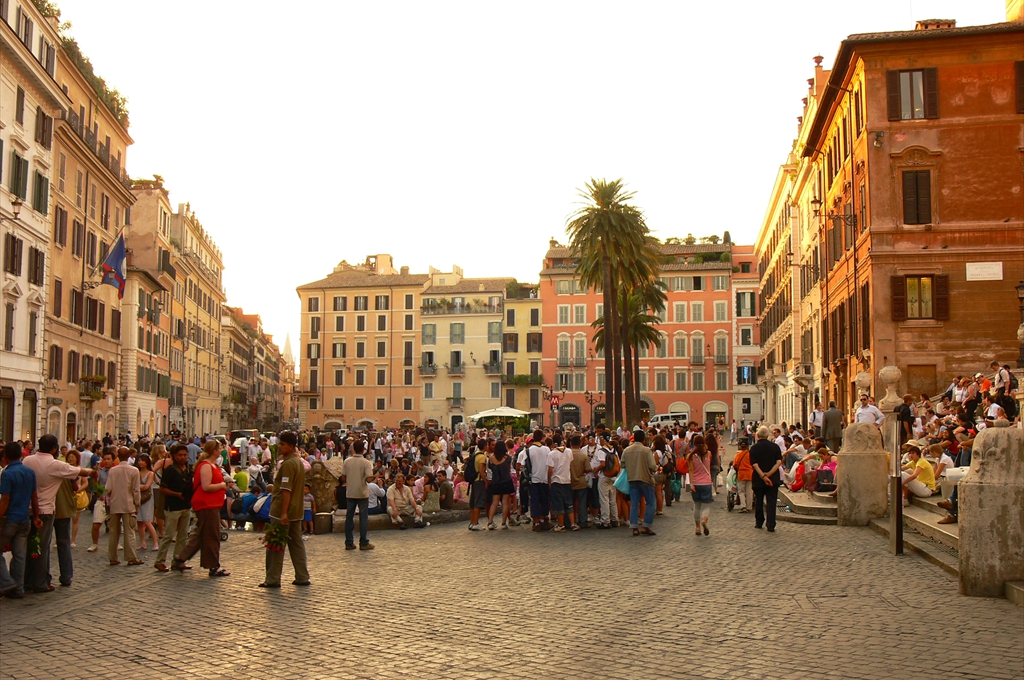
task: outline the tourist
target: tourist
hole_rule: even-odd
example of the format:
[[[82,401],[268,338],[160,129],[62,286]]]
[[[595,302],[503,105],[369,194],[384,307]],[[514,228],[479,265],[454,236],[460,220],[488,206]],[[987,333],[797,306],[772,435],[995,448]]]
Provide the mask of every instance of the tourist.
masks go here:
[[[471,453],[465,465],[466,476],[471,479],[469,500],[470,514],[470,523],[468,529],[472,531],[483,531],[484,527],[479,524],[479,518],[481,510],[485,510],[487,506],[487,489],[486,472],[487,456],[494,444],[493,440],[488,440],[485,444],[487,451],[479,449]]]
[[[588,515],[589,507],[590,488],[592,476],[590,458],[585,450],[581,447],[582,437],[578,434],[573,434],[569,439],[571,457],[570,466],[570,475],[573,498],[573,508],[575,520],[573,530],[589,527],[589,519]]]
[[[617,502],[617,491],[614,486],[614,482],[621,471],[620,460],[610,445],[607,434],[601,434],[597,439],[597,448],[594,455],[594,474],[598,476],[598,493],[600,508],[598,528],[603,529],[613,528],[619,526],[619,518]]]
[[[196,528],[187,543],[172,561],[171,570],[184,571],[184,564],[201,550],[200,566],[209,570],[209,577],[223,577],[231,574],[220,566],[220,512],[225,502],[226,494],[226,485],[220,465],[220,444],[216,439],[211,439],[204,444],[193,474],[192,485],[191,506],[196,518]],[[178,550],[177,542],[174,549]]]
[[[164,572],[168,571],[165,561],[172,541],[176,551],[183,552],[188,539],[188,531],[191,511],[192,475],[187,467],[188,453],[187,447],[181,444],[176,444],[171,447],[170,455],[171,465],[164,467],[158,494],[164,498],[163,502],[165,517],[164,534],[160,541],[155,567],[159,571]],[[181,564],[182,569],[191,568]]]
[[[690,474],[690,489],[693,502],[693,514],[696,530],[696,535],[709,535],[708,523],[711,505],[713,498],[711,454],[707,447],[703,436],[697,435],[690,440],[693,446],[687,457]]]
[[[753,472],[752,481],[755,510],[755,528],[759,529],[766,525],[769,532],[775,532],[778,491],[781,480],[779,469],[782,463],[781,451],[775,443],[769,440],[770,433],[768,427],[761,425],[757,431],[757,441],[750,449],[750,461]],[[825,413],[826,417],[834,409],[834,402],[830,402],[830,411]],[[826,419],[826,434],[831,423]]]
[[[630,525],[633,535],[656,535],[651,528],[654,518],[655,510],[654,487],[654,474],[657,469],[653,453],[644,443],[645,437],[643,430],[637,429],[634,433],[634,442],[622,452],[622,465],[626,471],[630,489]],[[639,509],[641,499],[647,504],[643,521],[638,524]]]
[[[100,527],[106,523],[108,515],[108,509],[105,493],[99,493],[100,490],[104,490],[108,480],[109,471],[115,466],[114,460],[116,456],[114,447],[110,446],[102,449],[99,465],[95,472],[97,494],[92,507],[92,526],[91,531],[92,543],[86,552],[97,552]]]
[[[905,504],[910,504],[911,495],[924,498],[932,496],[936,488],[934,472],[931,464],[921,456],[921,449],[914,443],[907,446],[907,452],[909,456],[909,462],[901,468],[902,487]]]
[[[129,566],[135,566],[143,564],[136,554],[135,535],[137,528],[137,514],[141,501],[140,478],[139,470],[128,462],[131,450],[126,447],[120,447],[117,452],[118,464],[109,471],[106,487],[106,495],[109,511],[108,556],[111,567],[120,564],[118,557],[118,542],[122,531],[124,533],[123,544],[124,556]]]
[[[272,527],[279,525],[285,527],[288,533],[287,547],[294,571],[293,585],[302,586],[310,585],[305,548],[302,538],[301,521],[303,517],[303,498],[300,492],[305,486],[305,469],[297,451],[298,438],[294,432],[283,432],[279,438],[278,451],[279,465],[274,480],[270,514]],[[284,551],[266,550],[265,579],[258,587],[265,588],[279,588],[283,565]]]
[[[138,454],[136,461],[136,466],[139,470],[140,476],[140,492],[142,501],[138,510],[137,519],[140,541],[139,545],[142,552],[147,549],[146,539],[147,533],[152,537],[152,551],[158,551],[158,539],[156,530],[153,524],[155,503],[155,493],[156,474],[150,469],[151,461],[150,455],[144,454]]]
[[[841,445],[844,425],[844,419],[842,411],[838,409],[834,400],[829,402],[829,409],[822,414],[821,436],[827,443],[829,448],[834,451],[838,451]],[[753,486],[757,487],[756,482]],[[754,446],[758,446],[756,442]]]
[[[531,444],[526,448],[524,468],[529,472],[530,489],[529,494],[530,512],[533,526],[532,530],[537,532],[550,530],[552,528],[548,520],[550,509],[550,465],[551,449],[544,444],[545,434],[543,430],[538,429],[534,432]]]
[[[897,420],[899,423],[900,444],[902,445],[914,437],[913,431],[914,419],[912,404],[914,403],[914,399],[913,395],[908,393],[903,396],[903,402],[895,408],[894,412],[897,414]],[[838,448],[830,447],[834,451],[838,451]]]
[[[737,476],[737,480],[741,505],[740,513],[750,513],[753,507],[752,492],[752,483],[753,469],[750,463],[750,453],[748,441],[744,437],[739,444],[739,449],[732,463],[732,467],[736,470]]]
[[[873,424],[880,428],[884,422],[885,416],[870,400],[868,395],[862,394],[859,399],[860,404],[855,413],[855,422],[865,422]]]
[[[359,547],[362,551],[375,549],[368,539],[368,528],[370,493],[369,485],[373,480],[373,465],[364,457],[364,442],[356,441],[353,448],[353,455],[346,458],[342,466],[342,480],[346,486],[345,548],[352,551],[356,548],[354,540],[354,516],[357,509],[359,513],[360,527],[360,540]],[[378,497],[374,494],[375,504]]]
[[[76,543],[80,516],[83,509],[88,506],[88,490],[90,483],[90,479],[82,477],[64,481],[65,484],[70,486],[71,493],[75,500],[74,512],[71,516],[71,549],[77,548]],[[79,467],[81,453],[75,449],[71,449],[65,455],[65,462],[74,467]]]
[[[576,526],[575,530],[579,530],[574,521],[573,508],[573,497],[571,481],[571,471],[572,451],[564,446],[561,433],[555,432],[552,437],[552,445],[548,462],[550,485],[551,511],[555,518],[554,532],[562,532],[571,527]]]
[[[500,440],[493,443],[493,450],[488,459],[488,472],[490,479],[488,489],[490,501],[487,513],[488,520],[487,529],[492,530],[496,529],[507,530],[509,524],[515,490],[513,481],[511,465],[512,460],[508,453],[506,442]],[[502,510],[502,518],[500,527],[496,527],[494,517],[500,502]]]
[[[302,531],[304,539],[314,534],[314,523],[313,519],[316,512],[316,506],[315,499],[311,492],[311,488],[309,484],[304,484],[303,503]]]
[[[711,456],[711,466],[710,470],[714,495],[718,493],[719,477],[722,468],[721,464],[720,449],[720,440],[717,428],[711,426],[705,436],[705,444]]]
[[[7,562],[0,552],[0,595],[13,599],[22,599],[25,594],[25,573],[27,558],[28,539],[32,526],[39,532],[45,525],[40,517],[35,472],[22,463],[22,446],[17,442],[9,442],[3,447],[2,456],[3,473],[0,477],[0,518],[4,521],[0,530],[0,551],[5,551],[9,546],[12,556],[9,569]]]
[[[454,486],[449,479],[447,471],[443,469],[438,471],[439,501],[439,505],[442,510],[451,510],[454,506]],[[379,512],[383,512],[383,507],[378,506]],[[382,495],[385,492],[381,491]]]
[[[421,528],[427,525],[423,519],[421,507],[417,503],[410,488],[405,483],[405,477],[402,473],[395,477],[395,483],[388,488],[386,496],[388,505],[387,509],[393,524],[400,529],[407,529],[404,518],[415,516],[414,527]]]

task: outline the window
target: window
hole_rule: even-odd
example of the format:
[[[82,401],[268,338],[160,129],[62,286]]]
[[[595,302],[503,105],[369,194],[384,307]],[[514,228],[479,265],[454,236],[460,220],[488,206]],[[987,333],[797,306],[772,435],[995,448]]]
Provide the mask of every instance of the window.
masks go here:
[[[413,411],[413,398],[403,398],[403,410],[408,411]]]
[[[422,324],[421,334],[422,338],[422,345],[432,345],[436,343],[436,324]]]
[[[500,394],[501,382],[490,382],[490,395],[492,399],[500,399]]]
[[[703,311],[703,302],[695,302],[691,304],[691,321],[696,323],[697,322],[704,322]]]
[[[355,385],[360,386],[365,385],[365,369],[359,368],[355,370]]]
[[[80,169],[77,173],[76,190],[76,206],[81,208],[83,203],[84,177],[83,173]]]
[[[456,399],[461,399],[463,395],[462,390],[462,382],[452,382],[452,397]]]
[[[603,303],[596,303],[595,306],[595,318],[602,318],[604,310],[603,309]]]
[[[382,411],[386,409],[386,403],[385,398],[379,397],[376,400],[376,408],[378,411]]]
[[[715,337],[715,359],[716,363],[726,363],[728,360],[727,356],[728,354],[728,338],[722,334]]]
[[[514,327],[516,319],[516,309],[506,309],[506,325],[509,327]]]
[[[334,409],[339,410],[344,410],[344,397],[336,397],[334,400]]]
[[[4,239],[4,271],[16,276],[20,276],[22,272],[22,261],[23,241],[10,233],[6,233]]]
[[[356,341],[356,358],[365,358],[365,341]]]
[[[335,296],[333,299],[333,311],[347,311],[347,297],[343,296]]]
[[[85,249],[85,226],[80,222],[74,219],[73,223],[72,236],[72,252],[73,256],[80,258],[83,256]]]
[[[558,346],[558,357],[560,365],[568,365],[570,346],[569,338],[559,338],[557,348]]]
[[[675,303],[674,306],[673,316],[673,320],[678,323],[685,322],[686,320],[686,303]]]
[[[724,371],[716,371],[716,391],[728,391],[728,373]]]
[[[355,410],[360,410],[358,411],[364,410],[365,406],[365,402],[364,398],[355,398]]]
[[[344,332],[345,328],[345,318],[339,315],[335,317],[335,332]]]
[[[461,322],[450,323],[450,344],[463,344],[465,341],[465,324]]]
[[[319,312],[319,297],[309,297],[307,307],[309,312]]]
[[[389,310],[389,295],[377,295],[375,298],[375,310]]]
[[[510,408],[516,408],[515,403],[516,391],[513,387],[505,390],[505,397],[504,406]]]
[[[714,304],[715,321],[727,321],[727,303],[723,301],[716,301]]]
[[[904,224],[912,225],[921,224],[928,224],[932,223],[930,170],[907,170],[902,172],[903,206],[903,218]]]
[[[55,211],[53,239],[55,244],[62,247],[66,246],[67,240],[67,220],[68,212],[58,205]]]
[[[28,160],[21,157],[16,151],[12,153],[11,175],[10,190],[23,200],[27,198],[27,193],[29,164]]]
[[[698,336],[692,338],[691,342],[692,352],[692,361],[698,363],[704,360],[704,344],[703,337]]]
[[[567,391],[571,389],[572,385],[571,382],[572,374],[568,373],[556,373],[555,388],[557,390],[563,390]]]
[[[346,342],[335,342],[332,346],[332,358],[346,358]]]
[[[335,369],[335,386],[344,386],[344,376],[345,370],[340,368]]]
[[[668,391],[668,372],[657,372],[655,375],[655,391]]]
[[[383,386],[387,384],[386,377],[386,369],[378,368],[376,373],[377,381],[377,386]]]
[[[668,349],[668,340],[666,336],[659,336],[658,340],[656,341],[655,348],[656,358],[666,358]]]
[[[409,331],[414,330],[414,316],[411,314],[405,314],[404,317],[404,330]]]
[[[561,280],[556,282],[556,295],[567,295],[571,294],[572,282],[568,280]]]
[[[686,391],[687,387],[687,374],[683,372],[676,372],[675,375],[675,391],[681,392]]]
[[[51,344],[49,354],[48,378],[58,380],[62,379],[63,373],[63,349],[56,345]]]
[[[386,358],[386,341],[377,341],[377,358]]]
[[[505,333],[503,337],[503,341],[502,343],[504,352],[511,353],[518,352],[518,339],[519,337],[518,333]]]
[[[700,372],[692,374],[692,391],[704,391],[704,373]]]
[[[450,353],[450,364],[452,368],[456,368],[463,367],[464,365],[461,351],[455,350]]]
[[[356,315],[356,332],[365,332],[366,328],[366,319],[365,315]]]
[[[740,345],[747,346],[752,346],[752,327],[740,327]]]
[[[740,292],[736,294],[736,317],[751,317],[755,316],[755,292]]]
[[[97,263],[98,249],[98,240],[96,234],[90,231],[87,235],[86,246],[86,259],[90,266],[95,267]]]
[[[501,321],[488,322],[488,343],[500,343],[502,335],[501,330]]]
[[[900,276],[892,277],[892,309],[894,322],[910,319],[926,319],[949,320],[949,281],[947,275],[935,275],[933,276]]]
[[[649,376],[646,370],[639,373],[639,388],[640,392],[645,392],[649,391]]]
[[[387,331],[387,315],[378,315],[377,320],[377,331]]]
[[[310,317],[310,339],[318,339],[320,331],[321,321],[321,317]]]
[[[728,289],[728,283],[729,277],[722,275],[712,276],[712,290],[720,291]]]
[[[412,369],[404,369],[404,376],[403,385],[407,386],[411,386],[413,383],[413,373]]]
[[[685,336],[675,336],[675,357],[686,357],[686,350],[687,340]]]
[[[737,368],[736,385],[755,385],[757,380],[754,366],[748,365],[744,365]]]
[[[570,305],[558,305],[557,309],[558,319],[557,323],[561,325],[565,325],[569,324],[570,320]]]
[[[414,309],[414,294],[406,294],[404,297],[404,307],[406,310],[410,310]],[[410,410],[409,408],[405,410]]]
[[[582,325],[586,324],[586,305],[573,305],[573,312],[574,314],[573,319],[573,323],[577,325]]]
[[[581,393],[586,391],[586,373],[576,373],[572,375],[574,380],[573,384],[572,391]]]
[[[925,68],[925,69],[901,71],[891,70],[887,72],[888,121],[923,119],[933,119],[938,118],[937,68]]]
[[[540,375],[540,362],[536,361],[530,361],[530,376],[536,377]]]
[[[527,352],[542,352],[542,332],[527,333]]]
[[[540,309],[535,308],[530,310],[530,327],[536,327],[540,325]]]
[[[432,399],[434,395],[433,387],[434,387],[433,383],[427,382],[429,383],[424,383],[424,399]]]
[[[596,375],[596,387],[597,391],[602,392],[606,391],[606,387],[605,372],[598,372]]]
[[[4,334],[4,349],[7,351],[13,351],[14,345],[15,305],[11,302],[6,302],[5,307]]]
[[[741,273],[750,273],[751,271],[751,263],[749,262],[742,262],[740,265]]]
[[[368,311],[368,296],[354,296],[354,307],[356,311]]]
[[[704,284],[703,277],[699,276],[693,276],[692,279],[692,290],[697,291],[704,290]]]

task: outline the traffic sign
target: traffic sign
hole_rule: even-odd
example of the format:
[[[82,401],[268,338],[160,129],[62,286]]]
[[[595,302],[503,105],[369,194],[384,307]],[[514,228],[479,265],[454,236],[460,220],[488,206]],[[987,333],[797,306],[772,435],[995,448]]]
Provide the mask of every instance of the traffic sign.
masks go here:
[[[559,397],[556,395],[552,395],[550,398],[550,404],[551,408],[558,408],[559,404]]]

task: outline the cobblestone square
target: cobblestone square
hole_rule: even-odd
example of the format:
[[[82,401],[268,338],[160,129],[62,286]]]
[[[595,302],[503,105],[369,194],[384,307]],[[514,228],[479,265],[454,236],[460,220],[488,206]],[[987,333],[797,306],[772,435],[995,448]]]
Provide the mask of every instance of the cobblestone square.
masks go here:
[[[374,552],[345,551],[341,534],[316,536],[307,543],[313,586],[294,588],[287,559],[281,591],[262,591],[263,551],[253,533],[232,532],[221,556],[232,577],[211,580],[197,567],[185,575],[155,572],[151,552],[143,568],[109,567],[103,552],[91,554],[79,543],[74,586],[19,601],[0,600],[0,678],[194,677],[199,678],[671,678],[1024,678],[1024,610],[1007,601],[960,597],[953,578],[916,556],[890,557],[885,540],[870,530],[780,523],[775,535],[753,529],[753,516],[725,512],[723,501],[715,504],[709,537],[693,536],[690,502],[672,506],[656,522],[657,537],[632,537],[627,529],[537,535],[524,527],[472,534],[461,524],[372,534]]]

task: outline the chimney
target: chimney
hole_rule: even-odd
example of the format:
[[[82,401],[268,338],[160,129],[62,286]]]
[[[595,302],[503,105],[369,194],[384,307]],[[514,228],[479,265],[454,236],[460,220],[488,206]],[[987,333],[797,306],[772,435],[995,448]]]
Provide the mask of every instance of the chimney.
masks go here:
[[[400,274],[404,276],[409,274],[409,270],[410,271],[408,266],[402,266],[400,269]]]
[[[957,27],[955,19],[928,19],[926,20],[920,20],[916,22],[915,31],[942,29],[948,29]]]

